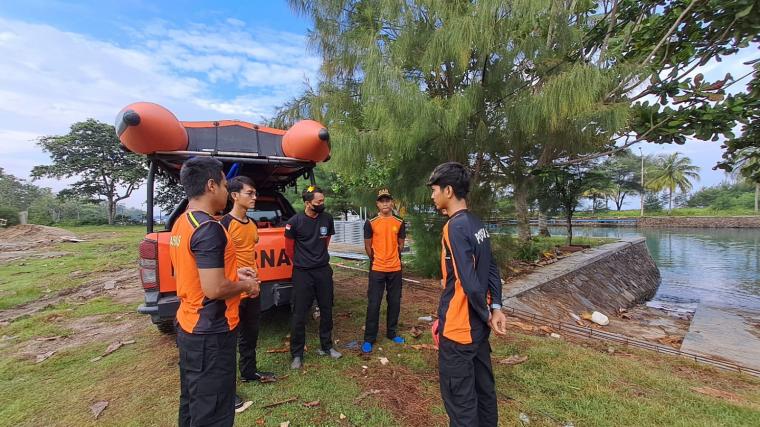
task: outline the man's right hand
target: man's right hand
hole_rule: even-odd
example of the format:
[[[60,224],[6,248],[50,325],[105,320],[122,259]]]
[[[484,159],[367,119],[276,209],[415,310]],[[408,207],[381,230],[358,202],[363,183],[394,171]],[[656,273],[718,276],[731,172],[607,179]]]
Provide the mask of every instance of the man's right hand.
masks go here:
[[[252,280],[246,282],[250,282],[250,286],[248,291],[246,291],[247,295],[252,298],[258,297],[260,293],[260,280],[256,279],[252,279]]]

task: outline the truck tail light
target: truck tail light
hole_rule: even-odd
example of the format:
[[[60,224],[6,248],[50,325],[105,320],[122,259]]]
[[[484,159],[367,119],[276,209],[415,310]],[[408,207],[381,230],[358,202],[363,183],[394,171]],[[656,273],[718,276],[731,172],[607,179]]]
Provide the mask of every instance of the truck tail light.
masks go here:
[[[159,285],[157,270],[158,252],[158,243],[154,240],[145,238],[139,245],[139,262],[140,278],[144,289],[157,289]]]

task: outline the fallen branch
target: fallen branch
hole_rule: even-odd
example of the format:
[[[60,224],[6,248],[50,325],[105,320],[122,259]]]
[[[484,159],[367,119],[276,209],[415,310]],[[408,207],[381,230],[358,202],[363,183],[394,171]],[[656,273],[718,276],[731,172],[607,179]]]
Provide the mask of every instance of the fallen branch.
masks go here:
[[[296,401],[299,398],[295,397],[293,397],[284,400],[275,402],[267,405],[262,406],[262,409],[270,408],[282,405],[288,403]]]

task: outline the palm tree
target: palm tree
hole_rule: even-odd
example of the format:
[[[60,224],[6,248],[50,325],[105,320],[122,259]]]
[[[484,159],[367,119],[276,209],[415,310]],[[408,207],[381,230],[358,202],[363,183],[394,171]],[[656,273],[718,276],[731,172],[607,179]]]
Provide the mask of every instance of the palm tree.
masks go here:
[[[655,191],[668,190],[669,207],[668,212],[672,212],[672,206],[673,194],[677,187],[683,193],[689,192],[692,188],[692,184],[691,180],[699,181],[699,167],[691,164],[691,159],[677,152],[658,158],[656,162],[656,171],[653,178],[648,182],[648,186]]]

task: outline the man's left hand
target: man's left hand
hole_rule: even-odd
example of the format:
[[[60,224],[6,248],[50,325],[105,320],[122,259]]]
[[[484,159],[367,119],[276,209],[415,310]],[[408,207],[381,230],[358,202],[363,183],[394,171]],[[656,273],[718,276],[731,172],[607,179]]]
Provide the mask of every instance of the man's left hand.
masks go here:
[[[505,315],[501,309],[496,309],[492,311],[489,317],[489,327],[498,335],[506,335],[506,324],[507,320]]]

